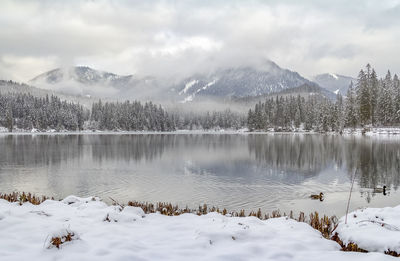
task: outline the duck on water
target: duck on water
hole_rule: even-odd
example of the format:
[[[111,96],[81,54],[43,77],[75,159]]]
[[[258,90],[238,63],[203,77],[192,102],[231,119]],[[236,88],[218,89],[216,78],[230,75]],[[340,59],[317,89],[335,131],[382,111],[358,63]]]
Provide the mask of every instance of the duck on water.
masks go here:
[[[388,194],[385,192],[387,192],[386,190],[387,188],[385,184],[382,188],[375,188],[373,189],[373,193],[381,193],[384,195]]]
[[[324,196],[323,192],[318,193],[320,194],[312,194],[310,197],[311,199],[323,201],[324,198],[322,197]]]

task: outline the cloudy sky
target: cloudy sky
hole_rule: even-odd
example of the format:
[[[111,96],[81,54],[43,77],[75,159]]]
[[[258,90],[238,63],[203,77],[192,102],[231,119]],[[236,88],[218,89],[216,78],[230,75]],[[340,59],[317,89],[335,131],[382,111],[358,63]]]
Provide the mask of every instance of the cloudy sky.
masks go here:
[[[123,74],[170,76],[182,76],[198,72],[206,72],[224,66],[261,66],[266,59],[272,60],[282,67],[297,71],[307,77],[320,73],[331,72],[356,76],[361,67],[370,62],[381,75],[388,69],[396,73],[400,72],[400,0],[342,0],[328,1],[324,0],[304,1],[224,1],[220,0],[178,1],[67,1],[55,0],[31,1],[1,0],[0,5],[0,78],[21,81],[26,81],[43,72],[54,68],[75,65],[87,65],[97,69]]]

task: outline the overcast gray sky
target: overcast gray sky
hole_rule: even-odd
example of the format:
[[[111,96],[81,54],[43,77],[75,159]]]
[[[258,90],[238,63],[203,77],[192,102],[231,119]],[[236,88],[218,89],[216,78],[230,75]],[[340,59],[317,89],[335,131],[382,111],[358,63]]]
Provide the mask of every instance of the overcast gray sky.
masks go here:
[[[331,72],[354,76],[369,61],[381,75],[388,69],[395,73],[400,72],[400,0],[342,0],[328,1],[324,0],[304,1],[220,1],[216,0],[182,1],[71,1],[43,0],[31,1],[1,0],[0,8],[0,78],[26,81],[43,72],[58,67],[77,65],[87,65],[97,69],[123,74],[154,75],[183,75],[212,70],[219,67],[249,65],[259,66],[266,59],[272,60],[282,67],[296,71],[307,77],[320,73]]]

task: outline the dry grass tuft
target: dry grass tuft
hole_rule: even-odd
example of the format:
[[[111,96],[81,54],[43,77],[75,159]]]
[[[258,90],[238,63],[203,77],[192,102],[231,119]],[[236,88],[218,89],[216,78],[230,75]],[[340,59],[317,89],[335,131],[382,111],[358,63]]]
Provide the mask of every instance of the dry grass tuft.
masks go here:
[[[400,253],[398,253],[395,251],[387,250],[389,251],[385,251],[385,254],[390,255],[396,257],[400,257]]]
[[[45,201],[46,200],[51,198],[49,198],[44,196],[41,197],[33,195],[34,194],[29,193],[21,192],[23,193],[15,192],[11,192],[13,193],[5,194],[0,193],[0,199],[2,199],[6,200],[10,202],[19,202],[20,206],[21,205],[26,202],[29,202],[34,205],[38,205]],[[52,198],[50,199],[54,200],[54,198]]]
[[[61,245],[65,243],[65,242],[69,242],[73,240],[75,236],[75,234],[73,232],[67,231],[67,234],[63,236],[56,237],[52,237],[50,241],[50,246],[54,246],[58,248],[59,249]]]
[[[331,240],[335,241],[342,247],[342,251],[358,252],[367,253],[368,251],[361,248],[356,244],[352,242],[345,244],[344,243],[340,238],[337,232],[331,238]],[[390,255],[396,257],[400,257],[400,253],[398,253],[395,251],[388,250],[384,252],[385,254]]]
[[[324,215],[324,217],[320,218],[318,212],[315,212],[310,214],[309,224],[315,229],[321,232],[324,237],[326,238],[330,238],[333,232],[336,228],[338,224],[338,220],[335,216],[329,217]]]
[[[331,238],[332,240],[337,242],[342,248],[342,251],[360,252],[362,252],[364,253],[369,252],[363,249],[359,248],[357,244],[350,242],[352,243],[344,244],[343,242],[339,237],[338,233],[335,233]]]

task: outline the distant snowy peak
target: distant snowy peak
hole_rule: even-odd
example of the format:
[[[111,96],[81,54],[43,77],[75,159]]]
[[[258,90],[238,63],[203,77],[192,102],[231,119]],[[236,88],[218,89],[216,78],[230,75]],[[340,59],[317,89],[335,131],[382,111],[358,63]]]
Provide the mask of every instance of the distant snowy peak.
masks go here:
[[[337,74],[329,73],[324,73],[326,74],[321,74],[314,77],[313,81],[320,85],[322,87],[336,94],[340,94],[345,95],[351,82],[355,83],[356,79],[354,79],[354,78]]]
[[[339,78],[336,74],[329,73],[330,76],[336,80],[340,79]]]
[[[177,91],[181,103],[189,102],[201,97],[238,97],[257,96],[281,91],[290,88],[294,88],[304,84],[310,84],[311,82],[300,75],[296,72],[281,68],[273,62],[268,62],[265,67],[261,69],[257,69],[249,67],[229,68],[219,70],[209,75],[198,75],[188,78],[172,88]]]
[[[132,75],[122,76],[107,72],[92,69],[92,68],[84,66],[75,66],[77,67],[59,68],[43,73],[29,81],[33,84],[58,84],[64,82],[75,82],[87,85],[94,85],[98,84],[107,85],[121,85],[121,83],[130,81],[132,79]]]
[[[121,96],[121,92],[124,92],[126,88],[136,81],[132,75],[123,76],[108,72],[96,70],[86,66],[74,66],[76,67],[58,68],[41,74],[29,81],[29,84],[39,88],[60,92],[71,95],[89,96],[106,98]]]

